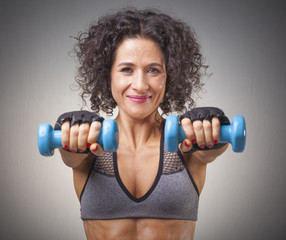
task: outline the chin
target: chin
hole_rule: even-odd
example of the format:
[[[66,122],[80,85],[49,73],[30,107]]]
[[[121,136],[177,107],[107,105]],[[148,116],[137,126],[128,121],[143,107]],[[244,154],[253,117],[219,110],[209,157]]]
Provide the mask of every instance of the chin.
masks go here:
[[[129,112],[128,115],[133,118],[137,120],[142,120],[152,116],[154,112],[140,111],[131,111],[133,112]]]
[[[133,113],[129,115],[136,120],[142,120],[151,115],[147,114],[141,113]]]

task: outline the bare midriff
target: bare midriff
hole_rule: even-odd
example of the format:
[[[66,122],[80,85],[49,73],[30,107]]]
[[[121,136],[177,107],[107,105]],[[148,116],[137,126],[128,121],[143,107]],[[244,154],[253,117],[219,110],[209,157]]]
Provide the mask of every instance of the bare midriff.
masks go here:
[[[105,220],[85,220],[83,221],[86,234],[88,240],[153,240],[192,240],[194,235],[195,225],[195,221],[183,220],[154,219],[153,219],[142,218],[140,219],[127,219]]]

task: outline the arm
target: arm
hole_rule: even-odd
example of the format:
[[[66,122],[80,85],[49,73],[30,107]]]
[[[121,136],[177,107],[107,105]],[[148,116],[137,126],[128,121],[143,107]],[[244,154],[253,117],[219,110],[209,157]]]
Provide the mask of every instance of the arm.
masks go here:
[[[191,154],[190,155],[190,161],[199,161],[205,164],[211,163],[212,162],[219,156],[225,152],[228,147],[228,144],[227,144],[222,147],[218,149],[214,150],[204,151],[197,151]]]
[[[59,149],[60,154],[63,161],[67,166],[72,168],[76,168],[82,164],[83,162],[87,160],[89,155],[87,154],[73,153],[66,151],[62,149]]]
[[[228,144],[216,150],[201,151],[197,151],[189,154],[183,154],[189,170],[197,186],[199,193],[199,195],[202,191],[205,183],[206,175],[207,164],[212,162],[227,149],[228,145]]]
[[[228,119],[226,118],[221,110],[213,108],[199,108],[191,111],[185,114],[181,119],[181,124],[184,131],[187,137],[181,144],[180,148],[183,153],[186,162],[190,172],[197,186],[200,194],[202,190],[205,182],[207,164],[212,162],[219,156],[227,150],[228,144],[219,144],[220,136],[220,125],[228,122]]]

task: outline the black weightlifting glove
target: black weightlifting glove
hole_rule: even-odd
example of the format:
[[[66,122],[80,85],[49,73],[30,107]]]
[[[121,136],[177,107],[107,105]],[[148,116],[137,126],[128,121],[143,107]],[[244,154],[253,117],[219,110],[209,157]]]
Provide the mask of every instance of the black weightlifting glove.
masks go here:
[[[83,110],[84,111],[78,111],[68,112],[61,115],[59,117],[55,124],[54,129],[57,130],[61,130],[61,128],[62,124],[66,121],[70,121],[70,126],[72,126],[77,123],[81,124],[84,123],[88,123],[90,124],[95,121],[103,122],[104,118],[95,113]],[[90,153],[90,151],[87,147],[86,151],[82,152],[83,153]],[[65,150],[68,151],[70,150]],[[79,153],[81,152],[76,152]]]
[[[76,123],[80,123],[78,124],[85,123],[91,123],[94,121],[99,121],[102,123],[104,119],[97,114],[92,112],[86,111],[74,111],[72,112],[68,112],[61,115],[59,117],[54,127],[55,130],[61,130],[62,123],[68,120],[70,121],[70,126],[72,126]]]
[[[218,108],[212,107],[201,107],[199,108],[195,108],[190,111],[187,112],[179,117],[180,121],[184,118],[189,118],[192,122],[196,120],[200,120],[201,121],[206,120],[211,121],[213,117],[217,117],[220,121],[221,125],[229,125],[230,123],[229,119],[227,118],[222,110]]]
[[[201,121],[206,120],[210,121],[211,122],[213,117],[217,117],[219,120],[221,125],[229,125],[230,123],[229,119],[227,118],[222,110],[218,108],[212,107],[201,107],[199,108],[195,108],[190,111],[187,112],[179,117],[180,121],[184,118],[188,118],[193,122],[197,120]],[[218,149],[227,144],[223,143],[219,143],[212,148],[210,149],[206,147],[202,149],[197,145],[199,144],[194,144],[192,149],[188,152],[186,153],[191,153],[196,151],[199,150],[211,150]]]

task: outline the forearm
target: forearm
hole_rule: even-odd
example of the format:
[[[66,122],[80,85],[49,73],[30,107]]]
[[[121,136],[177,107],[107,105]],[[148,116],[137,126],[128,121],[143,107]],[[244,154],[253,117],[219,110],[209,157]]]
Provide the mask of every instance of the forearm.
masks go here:
[[[202,162],[205,164],[211,163],[212,162],[219,156],[226,151],[227,148],[229,144],[227,144],[222,147],[218,149],[211,150],[205,151],[197,151],[193,153],[192,153],[190,157],[194,160]]]
[[[76,168],[78,166],[85,160],[88,158],[88,154],[78,153],[73,153],[66,151],[62,149],[59,149],[59,151],[61,155],[63,162],[68,166],[72,168]]]

